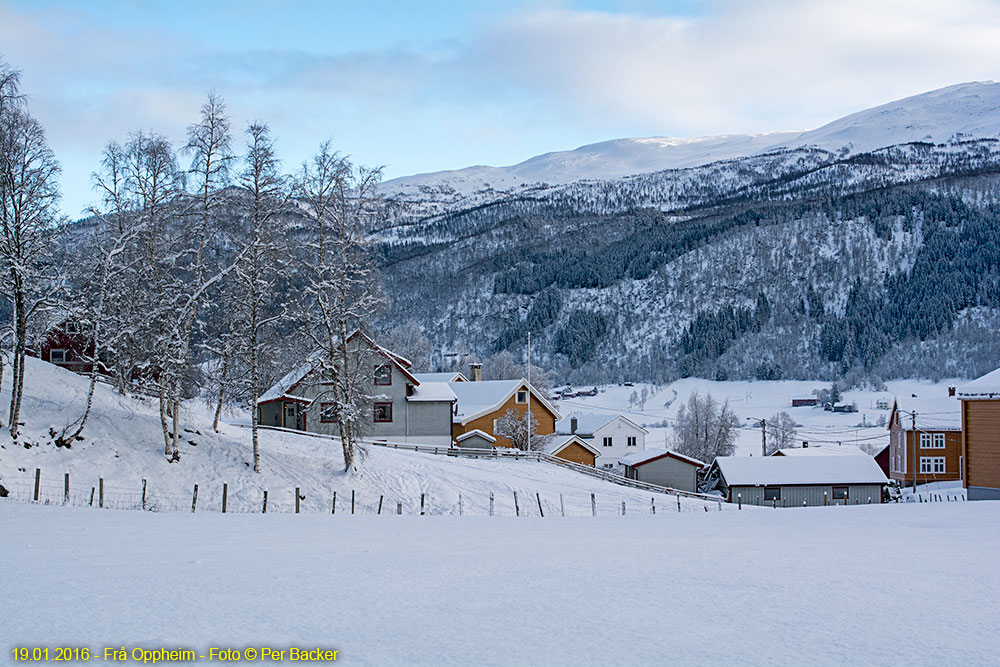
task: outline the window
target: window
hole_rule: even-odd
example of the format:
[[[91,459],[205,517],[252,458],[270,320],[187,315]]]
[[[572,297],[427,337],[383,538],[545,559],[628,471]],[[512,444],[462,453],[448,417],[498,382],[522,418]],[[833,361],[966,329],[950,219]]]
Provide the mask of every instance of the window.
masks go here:
[[[836,486],[832,488],[832,500],[848,500],[848,486]]]
[[[929,474],[936,473],[945,473],[945,457],[920,457],[920,472]]]
[[[933,448],[941,449],[945,448],[946,444],[946,439],[944,433],[934,433],[933,436]]]
[[[320,408],[320,423],[335,423],[338,421],[336,411],[336,404],[332,402],[322,402]]]
[[[290,420],[294,420],[296,415],[296,408],[295,404],[286,404],[285,408],[286,412],[286,419]]]
[[[66,363],[66,356],[67,358],[66,350],[60,349],[51,349],[50,352],[50,362],[54,364],[61,364]]]
[[[764,500],[768,502],[781,501],[781,487],[775,486],[765,486],[764,491]]]
[[[392,422],[392,402],[380,402],[374,404],[374,422]]]
[[[932,448],[932,439],[931,434],[927,433],[920,433],[920,448]]]
[[[516,404],[526,404],[528,400],[528,390],[518,390],[516,396]]]
[[[628,436],[627,439],[627,447],[636,447],[637,445],[637,438],[634,436]]]
[[[374,381],[375,385],[383,386],[387,386],[391,385],[392,379],[391,366],[385,363],[384,365],[376,366],[374,372]]]
[[[604,437],[602,443],[604,448],[605,447],[612,447],[613,445],[613,441],[612,437]]]

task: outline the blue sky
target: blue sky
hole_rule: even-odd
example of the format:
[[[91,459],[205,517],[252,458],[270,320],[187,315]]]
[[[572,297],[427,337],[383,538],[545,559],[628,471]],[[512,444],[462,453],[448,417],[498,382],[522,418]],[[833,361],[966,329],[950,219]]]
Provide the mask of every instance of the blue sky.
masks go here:
[[[63,166],[64,211],[74,217],[92,200],[88,181],[105,143],[138,128],[155,129],[179,143],[208,90],[215,89],[228,101],[237,129],[256,118],[270,123],[287,168],[293,169],[327,138],[364,165],[384,165],[386,178],[477,164],[508,165],[545,152],[626,136],[688,136],[812,128],[856,110],[957,82],[999,78],[1000,4],[995,0],[840,0],[831,3],[806,0],[671,2],[537,2],[485,0],[458,2],[208,1],[60,2],[4,0],[0,6],[0,55],[23,72],[23,87]]]

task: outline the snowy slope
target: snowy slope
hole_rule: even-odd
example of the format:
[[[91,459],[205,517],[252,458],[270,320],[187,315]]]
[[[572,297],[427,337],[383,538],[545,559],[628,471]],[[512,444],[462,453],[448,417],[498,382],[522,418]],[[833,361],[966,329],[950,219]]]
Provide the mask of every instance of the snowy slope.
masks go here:
[[[835,152],[845,148],[851,153],[866,152],[893,145],[912,142],[944,143],[957,139],[1000,137],[1000,83],[989,81],[958,84],[906,98],[852,114],[814,130],[805,132],[791,139],[775,143],[770,149],[814,146]]]
[[[211,647],[326,648],[340,650],[336,664],[379,666],[575,665],[850,665],[965,666],[995,665],[1000,646],[995,613],[1000,596],[995,557],[1000,549],[1000,503],[988,501],[697,513],[640,518],[516,519],[477,517],[363,517],[158,514],[15,505],[0,501],[0,608],[18,611],[0,616],[0,649],[7,657],[12,646],[190,648],[205,656]],[[903,585],[886,571],[889,563],[903,571],[925,571],[930,563],[949,563]]]
[[[43,470],[42,501],[63,502],[63,474],[70,473],[72,504],[88,504],[90,493],[104,478],[106,506],[132,508],[141,502],[142,479],[146,479],[148,504],[162,511],[190,509],[193,484],[199,484],[199,509],[219,511],[223,484],[228,484],[228,511],[253,512],[261,510],[263,490],[269,491],[268,507],[271,512],[290,511],[294,505],[294,488],[301,488],[303,512],[330,512],[334,492],[338,493],[338,512],[349,511],[350,493],[355,492],[358,511],[375,512],[381,495],[386,512],[401,502],[407,514],[417,511],[423,493],[429,514],[459,514],[459,494],[464,514],[488,514],[490,493],[494,493],[496,514],[515,514],[513,492],[520,496],[522,513],[537,514],[538,493],[547,514],[560,511],[559,494],[568,514],[591,514],[590,493],[596,493],[601,514],[619,513],[623,499],[635,511],[649,512],[651,495],[595,479],[551,464],[504,460],[470,460],[366,446],[360,454],[360,474],[344,474],[342,450],[336,440],[282,431],[263,431],[261,440],[262,474],[252,473],[249,431],[242,425],[223,424],[219,434],[212,433],[209,406],[189,402],[183,411],[182,455],[179,463],[166,462],[156,404],[117,395],[111,388],[98,385],[94,410],[81,441],[68,450],[52,446],[49,428],[59,429],[78,415],[86,397],[86,379],[37,359],[28,359],[23,412],[24,436],[16,446],[5,429],[0,436],[0,482],[23,501],[31,495],[35,468]],[[0,404],[10,401],[10,373],[5,374]],[[703,503],[683,501],[685,509],[702,510]]]

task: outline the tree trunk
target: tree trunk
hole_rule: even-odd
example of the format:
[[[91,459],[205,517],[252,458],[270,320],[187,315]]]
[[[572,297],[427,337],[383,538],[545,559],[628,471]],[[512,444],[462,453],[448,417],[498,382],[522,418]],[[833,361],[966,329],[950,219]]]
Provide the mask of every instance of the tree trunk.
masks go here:
[[[159,385],[158,395],[159,401],[159,410],[162,433],[165,444],[164,454],[170,458],[173,454],[167,419],[167,402],[162,381]]]
[[[213,426],[214,432],[218,433],[225,392],[225,386],[228,361],[228,356],[224,354],[222,364],[220,380],[220,384],[217,403],[214,415]]]

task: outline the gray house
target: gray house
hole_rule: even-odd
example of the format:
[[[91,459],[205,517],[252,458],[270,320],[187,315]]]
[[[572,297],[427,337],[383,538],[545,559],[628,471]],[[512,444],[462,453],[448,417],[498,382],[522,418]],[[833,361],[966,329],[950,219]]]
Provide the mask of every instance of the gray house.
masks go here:
[[[698,473],[705,467],[705,463],[670,450],[660,448],[631,453],[619,460],[624,467],[626,478],[685,491],[696,492],[698,484]]]
[[[882,489],[889,481],[872,456],[803,456],[735,457],[717,457],[707,473],[703,491],[718,492],[730,502],[764,506],[789,507],[881,503]]]
[[[365,439],[449,446],[452,441],[452,413],[456,397],[447,382],[421,381],[409,370],[411,362],[380,346],[364,333],[356,332],[347,341],[352,360],[368,372],[368,380],[363,389],[370,396],[369,415],[362,423],[362,435]],[[301,365],[285,376],[258,399],[258,417],[261,424],[330,435],[339,435],[337,407],[330,393],[330,383],[324,380],[318,364],[314,360]]]

